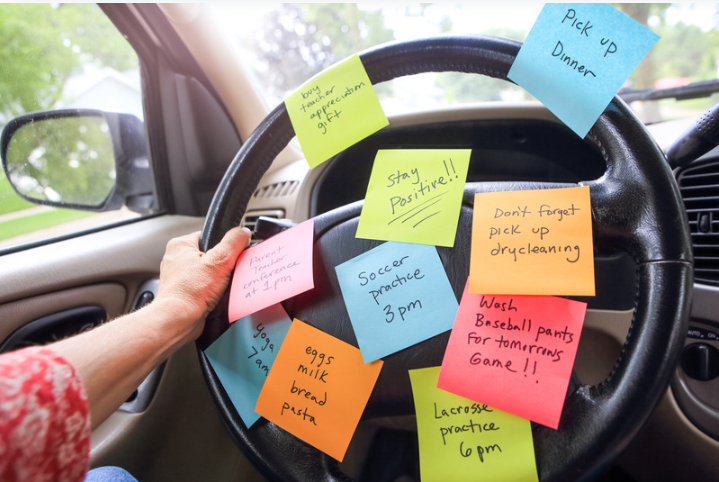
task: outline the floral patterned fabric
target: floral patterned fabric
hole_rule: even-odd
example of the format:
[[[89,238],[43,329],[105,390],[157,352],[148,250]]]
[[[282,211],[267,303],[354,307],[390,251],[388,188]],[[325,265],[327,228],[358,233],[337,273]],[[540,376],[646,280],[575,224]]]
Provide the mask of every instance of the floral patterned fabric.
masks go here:
[[[0,481],[82,481],[88,468],[91,430],[88,404],[84,388],[74,369],[66,360],[47,348],[33,347],[6,354],[0,355]]]

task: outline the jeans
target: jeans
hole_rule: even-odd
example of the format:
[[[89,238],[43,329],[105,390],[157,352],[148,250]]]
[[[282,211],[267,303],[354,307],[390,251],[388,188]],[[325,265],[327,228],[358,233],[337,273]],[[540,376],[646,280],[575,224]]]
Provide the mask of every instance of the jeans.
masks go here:
[[[122,468],[110,466],[108,467],[101,467],[90,470],[87,474],[84,482],[136,482],[138,481]]]

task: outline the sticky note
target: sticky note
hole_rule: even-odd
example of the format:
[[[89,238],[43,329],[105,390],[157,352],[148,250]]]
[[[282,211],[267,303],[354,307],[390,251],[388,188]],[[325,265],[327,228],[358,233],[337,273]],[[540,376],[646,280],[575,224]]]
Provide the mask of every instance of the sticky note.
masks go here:
[[[360,238],[416,243],[452,247],[454,243],[471,150],[431,149],[399,150],[380,150],[376,155],[356,236]]]
[[[508,77],[533,95],[578,135],[583,138],[636,67],[658,40],[658,36],[645,27],[608,4],[592,3],[571,4],[547,3],[544,7],[509,71]]]
[[[538,480],[530,421],[436,388],[440,368],[439,366],[409,371],[413,391],[417,423],[420,458],[420,474],[422,482],[436,482],[468,480],[511,481],[529,482]]]
[[[212,344],[205,351],[212,367],[247,428],[255,423],[260,417],[254,410],[258,397],[284,339],[290,327],[291,322],[281,305],[277,304],[243,318],[234,323]]]
[[[336,267],[340,288],[365,362],[370,362],[420,342],[451,329],[458,309],[458,304],[436,249],[432,246],[387,242]]]
[[[311,445],[340,461],[342,460],[380,372],[383,362],[379,360],[365,365],[358,349],[304,323],[295,318],[258,399],[256,410],[262,416]]]
[[[557,295],[582,295],[591,296],[595,295],[593,245],[591,218],[591,204],[589,186],[570,188],[476,194],[473,215],[470,269],[470,293]]]
[[[314,220],[311,219],[243,251],[237,261],[231,285],[228,315],[231,322],[308,290],[314,288],[312,261],[314,234]]]
[[[323,73],[311,79],[285,99],[285,105],[302,150],[311,168],[315,167],[336,154],[389,124],[380,104],[371,82],[359,57],[355,55],[345,60]]]
[[[586,303],[548,296],[506,295],[502,296],[469,294],[465,289],[442,364],[438,387],[448,391],[556,429],[558,425],[580,337],[586,311]],[[478,381],[482,383],[468,383],[468,380]]]

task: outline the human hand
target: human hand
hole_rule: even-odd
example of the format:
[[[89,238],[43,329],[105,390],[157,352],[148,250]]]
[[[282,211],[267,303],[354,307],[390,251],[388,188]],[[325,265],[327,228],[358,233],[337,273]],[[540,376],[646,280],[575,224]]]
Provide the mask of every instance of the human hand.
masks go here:
[[[218,245],[203,254],[199,249],[200,232],[197,232],[169,240],[161,265],[157,297],[153,304],[161,304],[165,310],[170,310],[174,316],[173,329],[182,331],[181,336],[188,341],[196,339],[202,331],[205,319],[217,304],[228,286],[231,273],[241,252],[249,243],[251,235],[249,229],[236,227],[228,231]]]

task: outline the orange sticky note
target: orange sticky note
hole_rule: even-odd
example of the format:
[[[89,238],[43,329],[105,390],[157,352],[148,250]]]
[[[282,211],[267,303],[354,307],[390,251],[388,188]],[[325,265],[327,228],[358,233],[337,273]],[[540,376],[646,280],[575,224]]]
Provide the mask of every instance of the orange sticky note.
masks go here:
[[[306,442],[338,460],[342,460],[380,372],[383,362],[379,360],[364,365],[360,350],[300,321],[295,319],[285,339],[261,392],[255,409],[257,413]]]
[[[265,241],[243,251],[238,259],[232,281],[228,311],[229,321],[232,322],[306,291],[314,287],[312,261],[314,234],[314,219],[310,219]]]
[[[469,294],[466,286],[440,371],[438,387],[450,392],[556,429],[558,425],[580,337],[586,311],[585,303],[550,296],[496,295],[481,295]]]
[[[595,294],[590,191],[588,186],[570,188],[476,194],[473,219],[469,293],[591,296]]]

